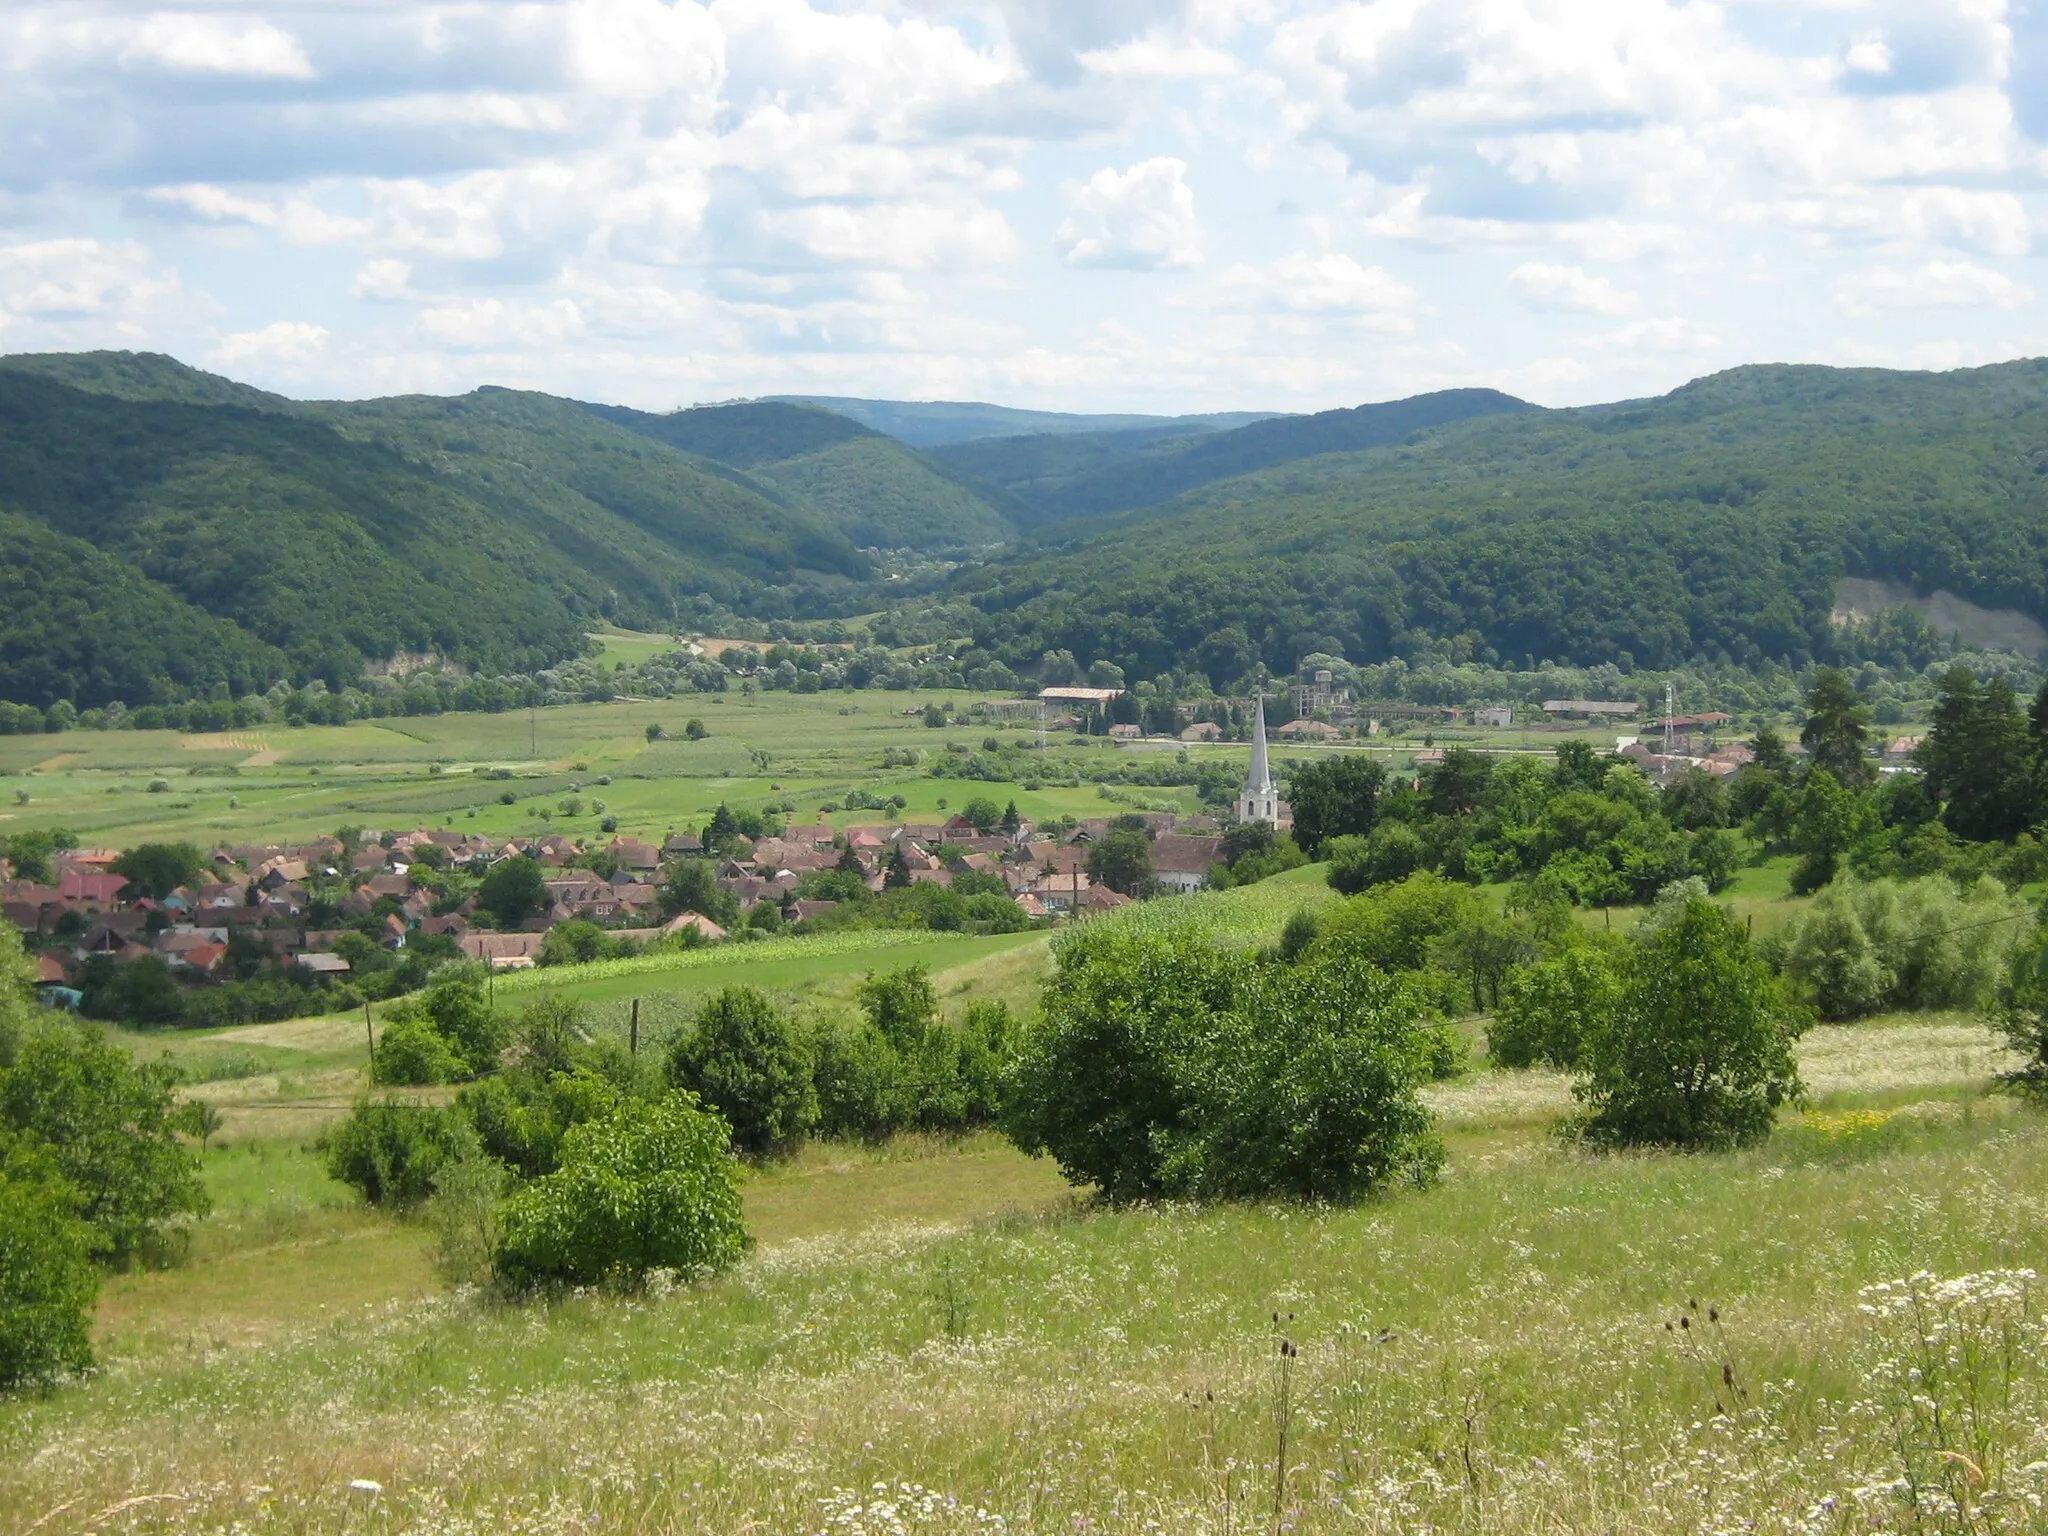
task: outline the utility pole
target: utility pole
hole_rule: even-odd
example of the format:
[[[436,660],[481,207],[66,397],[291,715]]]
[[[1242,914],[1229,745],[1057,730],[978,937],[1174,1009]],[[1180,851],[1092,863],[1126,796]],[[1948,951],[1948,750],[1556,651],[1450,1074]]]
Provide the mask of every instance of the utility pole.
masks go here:
[[[374,1037],[370,1002],[366,999],[364,1003],[366,1034],[366,1040],[368,1047],[368,1081],[371,1086],[375,1085]]]
[[[636,997],[632,999],[629,1044],[629,1055],[637,1057],[639,1034],[640,1000]]]
[[[1664,724],[1664,737],[1663,746],[1664,754],[1667,758],[1672,754],[1674,731],[1675,697],[1673,682],[1666,680],[1666,708]]]

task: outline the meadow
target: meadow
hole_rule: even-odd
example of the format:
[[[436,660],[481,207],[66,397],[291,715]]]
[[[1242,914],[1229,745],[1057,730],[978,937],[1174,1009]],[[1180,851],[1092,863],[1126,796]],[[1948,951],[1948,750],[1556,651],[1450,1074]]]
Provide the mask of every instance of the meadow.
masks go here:
[[[994,1135],[809,1147],[743,1182],[755,1250],[716,1281],[514,1307],[440,1283],[427,1222],[370,1212],[325,1176],[313,1137],[361,1089],[361,1017],[124,1040],[174,1057],[230,1121],[204,1158],[215,1207],[173,1269],[111,1277],[96,1320],[102,1367],[93,1377],[0,1408],[0,1532],[641,1532],[1861,1530],[1901,1527],[1900,1479],[2007,1498],[1955,1529],[2035,1529],[2044,1470],[2041,1334],[2021,1272],[2048,1261],[2048,1123],[1988,1085],[2006,1059],[1981,1018],[1916,1014],[1811,1030],[1798,1048],[1812,1098],[1759,1147],[1731,1156],[1594,1156],[1549,1134],[1571,1095],[1560,1075],[1479,1070],[1428,1090],[1451,1152],[1444,1179],[1348,1210],[1279,1206],[1100,1210]],[[498,985],[582,997],[606,1030],[638,995],[650,1037],[706,987],[750,979],[807,1008],[845,1007],[862,972],[920,959],[948,1008],[987,995],[1027,1005],[1047,962],[1044,935],[878,937],[805,960],[774,942],[678,956],[661,968],[570,967]],[[1306,870],[1176,905],[1220,939],[1268,943],[1291,912],[1330,898]],[[1895,1385],[1917,1347],[1899,1306],[1917,1305],[1975,1350],[1969,1370],[1934,1385],[1958,1429],[1937,1429]],[[1961,1288],[1864,1293],[1924,1271]],[[1765,869],[1744,899],[1784,910]],[[1119,920],[1166,921],[1163,902]]]

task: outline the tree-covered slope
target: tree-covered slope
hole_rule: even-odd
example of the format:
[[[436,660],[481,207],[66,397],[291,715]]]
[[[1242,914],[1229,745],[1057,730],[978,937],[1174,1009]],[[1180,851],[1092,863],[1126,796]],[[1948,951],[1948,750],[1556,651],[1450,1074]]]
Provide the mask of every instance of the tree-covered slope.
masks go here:
[[[1034,434],[1070,434],[1167,427],[1199,431],[1226,430],[1268,417],[1269,412],[1229,412],[1173,417],[1133,414],[1092,414],[1034,410],[965,401],[892,401],[848,397],[782,395],[763,402],[823,408],[923,450],[986,438]]]
[[[0,511],[50,534],[24,553],[49,580],[12,612],[0,696],[41,705],[66,696],[81,707],[167,690],[283,672],[347,682],[370,660],[423,652],[491,671],[543,666],[575,653],[597,617],[653,625],[699,592],[743,611],[795,606],[806,591],[864,576],[863,557],[809,510],[553,398],[502,391],[345,405],[299,404],[261,396],[261,409],[162,358],[13,358],[0,373]],[[138,623],[152,636],[121,666],[81,653],[79,631],[128,635]]]
[[[900,441],[819,406],[777,402],[755,402],[654,414],[617,407],[589,407],[604,419],[683,451],[740,469],[781,489],[859,546],[955,551],[999,543],[1014,531],[997,503],[1008,498],[982,493],[956,472],[935,463]]]
[[[1273,418],[1218,433],[1166,438],[1136,447],[1134,452],[1046,488],[1034,501],[1040,523],[1156,505],[1208,484],[1284,463],[1330,453],[1353,452],[1397,443],[1413,434],[1458,421],[1531,410],[1525,402],[1489,389],[1458,389],[1309,415]]]
[[[1019,663],[1056,648],[1117,660],[1149,676],[1193,659],[1220,684],[1259,663],[1287,669],[1308,650],[1340,650],[1355,660],[1381,660],[1426,639],[1464,636],[1478,654],[1592,663],[1628,655],[1646,666],[1725,655],[1737,661],[1826,655],[1834,586],[1843,574],[1880,577],[2048,616],[2048,362],[2024,362],[1941,375],[1799,367],[1749,367],[1698,381],[1660,399],[1595,409],[1512,413],[1445,426],[1383,449],[1312,458],[1211,485],[1157,509],[1054,530],[1070,537],[1059,549],[994,563],[958,583],[986,615],[976,638]]]

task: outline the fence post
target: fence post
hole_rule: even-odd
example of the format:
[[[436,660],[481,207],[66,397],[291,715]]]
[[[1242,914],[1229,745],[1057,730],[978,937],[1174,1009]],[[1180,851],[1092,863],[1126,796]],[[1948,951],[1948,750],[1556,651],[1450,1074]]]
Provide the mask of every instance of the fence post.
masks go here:
[[[366,998],[364,1003],[366,1034],[366,1041],[368,1048],[368,1082],[373,1087],[375,1083],[374,1037],[370,1002]]]
[[[631,1012],[629,1053],[632,1057],[637,1057],[639,1030],[640,1000],[637,996],[632,999]]]

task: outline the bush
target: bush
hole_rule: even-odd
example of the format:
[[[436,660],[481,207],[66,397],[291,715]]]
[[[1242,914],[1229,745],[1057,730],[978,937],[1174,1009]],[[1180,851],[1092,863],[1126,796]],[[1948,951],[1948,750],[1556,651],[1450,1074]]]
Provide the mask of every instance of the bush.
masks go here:
[[[18,1036],[12,1064],[0,1072],[0,1132],[46,1148],[54,1171],[77,1193],[94,1255],[119,1262],[155,1247],[176,1218],[205,1214],[210,1204],[191,1153],[179,1140],[172,1096],[173,1075],[165,1067],[141,1065],[91,1027],[53,1018],[30,1023]]]
[[[2036,938],[2012,956],[2006,978],[2000,988],[1994,1019],[2015,1053],[2022,1058],[2020,1067],[2001,1075],[2000,1081],[2007,1087],[2040,1102],[2048,1102],[2048,936]]]
[[[1403,879],[1429,863],[1429,850],[1421,835],[1404,822],[1384,822],[1367,835],[1345,835],[1330,839],[1321,849],[1328,862],[1328,884],[1344,894],[1355,894],[1373,886]]]
[[[362,1101],[325,1138],[326,1164],[329,1175],[354,1188],[371,1204],[404,1207],[416,1206],[433,1192],[435,1177],[446,1162],[471,1150],[475,1138],[466,1125],[445,1110],[388,1100],[381,1102]]]
[[[1584,1036],[1609,1029],[1621,996],[1621,984],[1613,964],[1601,950],[1584,944],[1551,960],[1512,971],[1503,986],[1501,1002],[1488,1031],[1489,1056],[1495,1066],[1520,1069],[1543,1063],[1568,1071],[1577,1068]]]
[[[79,1217],[79,1193],[63,1181],[42,1149],[18,1142],[10,1151],[0,1142],[0,1391],[41,1384],[92,1364],[88,1323],[98,1290],[98,1274],[92,1262],[93,1233]]]
[[[1848,1019],[1888,1010],[1931,1009],[1983,1010],[1994,1006],[2014,955],[2031,945],[2034,926],[2030,909],[1987,875],[1961,893],[1945,875],[1916,880],[1859,882],[1844,876],[1822,890],[1804,915],[1773,939],[1784,974],[1809,997],[1824,1018]]]
[[[783,1152],[798,1146],[818,1120],[811,1055],[791,1020],[757,989],[731,986],[710,997],[698,1010],[693,1026],[673,1040],[667,1064],[669,1082],[695,1094],[731,1126],[734,1149],[754,1157]]]
[[[655,1103],[628,1099],[608,1117],[573,1128],[564,1139],[560,1169],[517,1190],[500,1208],[496,1270],[506,1282],[520,1289],[559,1284],[634,1286],[655,1268],[692,1276],[718,1272],[736,1261],[748,1245],[726,1123],[685,1094],[673,1094]]]
[[[1590,1139],[1616,1145],[1658,1144],[1693,1149],[1723,1148],[1753,1142],[1768,1133],[1777,1107],[1803,1094],[1791,1048],[1806,1019],[1783,999],[1776,978],[1753,950],[1743,929],[1726,909],[1694,897],[1672,921],[1632,948],[1624,964],[1621,994],[1611,1021],[1581,1041],[1583,1081],[1575,1091],[1588,1108],[1582,1129]]]
[[[622,1099],[617,1085],[587,1067],[566,1067],[562,1070],[510,1070],[464,1089],[457,1101],[457,1111],[469,1123],[484,1151],[526,1179],[553,1172],[559,1165],[562,1140],[571,1127],[611,1114]]]
[[[1443,1157],[1417,1093],[1439,1048],[1421,989],[1409,979],[1390,977],[1354,952],[1314,948],[1296,966],[1263,965],[1181,928],[1147,933],[1096,927],[1073,932],[1059,943],[1040,1019],[1025,1039],[1005,1110],[1006,1129],[1024,1151],[1051,1154],[1071,1182],[1094,1184],[1110,1202],[1178,1196],[1357,1198],[1401,1173],[1427,1178]]]
[[[470,1075],[465,1061],[429,1019],[421,1015],[409,1013],[387,1018],[382,1036],[377,1040],[373,1056],[376,1083],[389,1086],[425,1086],[452,1083]]]
[[[428,1210],[437,1237],[436,1268],[450,1284],[488,1285],[495,1277],[495,1256],[498,1232],[497,1213],[509,1176],[504,1165],[480,1150],[472,1149],[443,1162],[433,1177],[434,1194]]]

